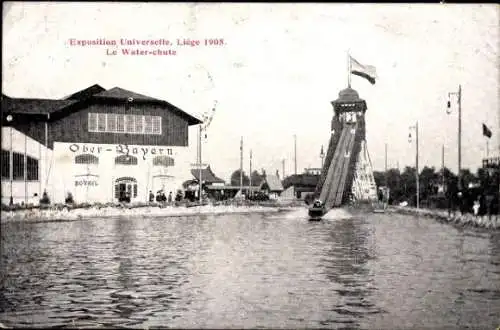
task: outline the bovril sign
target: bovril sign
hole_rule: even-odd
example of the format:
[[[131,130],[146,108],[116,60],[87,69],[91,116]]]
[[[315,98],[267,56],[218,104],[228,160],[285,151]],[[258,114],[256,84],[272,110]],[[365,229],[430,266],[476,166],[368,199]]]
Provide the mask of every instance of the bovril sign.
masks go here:
[[[76,187],[82,187],[80,186],[87,187],[94,187],[99,186],[98,182],[99,176],[90,174],[86,175],[76,175],[74,180],[75,186]]]
[[[100,154],[110,152],[116,152],[117,154],[130,155],[137,155],[142,156],[143,160],[145,160],[147,155],[172,155],[173,153],[171,148],[153,147],[142,146],[140,147],[135,146],[133,147],[126,144],[119,144],[113,147],[111,146],[100,146],[96,145],[80,144],[74,143],[69,146],[69,150],[74,153]]]
[[[75,185],[76,187],[81,186],[89,186],[94,187],[99,185],[97,181],[95,180],[91,180],[81,179],[79,180],[75,180]]]

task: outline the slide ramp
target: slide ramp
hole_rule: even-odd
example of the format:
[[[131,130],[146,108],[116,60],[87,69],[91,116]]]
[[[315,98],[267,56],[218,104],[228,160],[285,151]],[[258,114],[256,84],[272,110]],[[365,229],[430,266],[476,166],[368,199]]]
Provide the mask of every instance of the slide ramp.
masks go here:
[[[329,165],[325,180],[323,184],[319,198],[325,206],[326,211],[341,205],[352,157],[356,138],[357,128],[357,124],[346,124],[343,128],[334,153],[332,160]]]

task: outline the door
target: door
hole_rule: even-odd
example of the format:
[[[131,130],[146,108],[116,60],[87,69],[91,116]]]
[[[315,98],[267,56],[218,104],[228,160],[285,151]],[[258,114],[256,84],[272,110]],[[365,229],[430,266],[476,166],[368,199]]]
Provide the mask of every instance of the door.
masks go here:
[[[137,180],[132,177],[122,177],[115,180],[114,184],[115,190],[115,198],[120,202],[125,202],[132,201],[136,199],[138,194]]]

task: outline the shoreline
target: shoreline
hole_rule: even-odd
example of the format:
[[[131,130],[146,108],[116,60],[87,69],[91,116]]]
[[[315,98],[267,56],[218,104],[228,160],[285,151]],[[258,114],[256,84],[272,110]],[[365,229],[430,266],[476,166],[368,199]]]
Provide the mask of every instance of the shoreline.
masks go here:
[[[11,222],[24,222],[28,223],[47,222],[60,222],[102,218],[135,217],[153,217],[157,218],[162,217],[167,218],[202,215],[240,214],[257,213],[271,213],[286,212],[295,210],[298,206],[288,205],[264,205],[206,205],[186,207],[184,206],[167,206],[146,205],[142,206],[95,206],[83,208],[52,208],[42,209],[38,208],[11,210],[2,210],[1,215],[2,223]]]
[[[457,226],[466,227],[472,227],[493,230],[500,230],[500,215],[492,215],[490,219],[487,215],[483,216],[474,216],[473,214],[467,213],[462,214],[458,210],[454,214],[448,215],[448,210],[430,209],[418,209],[411,207],[397,207],[391,206],[386,209],[386,213],[394,213],[408,215],[421,216],[434,218],[435,220]]]

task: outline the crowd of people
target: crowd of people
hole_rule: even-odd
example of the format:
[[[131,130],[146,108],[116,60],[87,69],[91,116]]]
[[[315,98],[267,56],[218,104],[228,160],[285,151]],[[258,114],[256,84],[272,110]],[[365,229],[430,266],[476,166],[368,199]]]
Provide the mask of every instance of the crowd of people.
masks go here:
[[[150,203],[156,202],[161,203],[166,203],[170,204],[174,202],[174,201],[177,202],[181,201],[184,197],[182,191],[178,190],[174,198],[173,193],[171,190],[167,195],[164,190],[158,190],[155,195],[150,189],[149,193],[149,197],[148,199]]]

